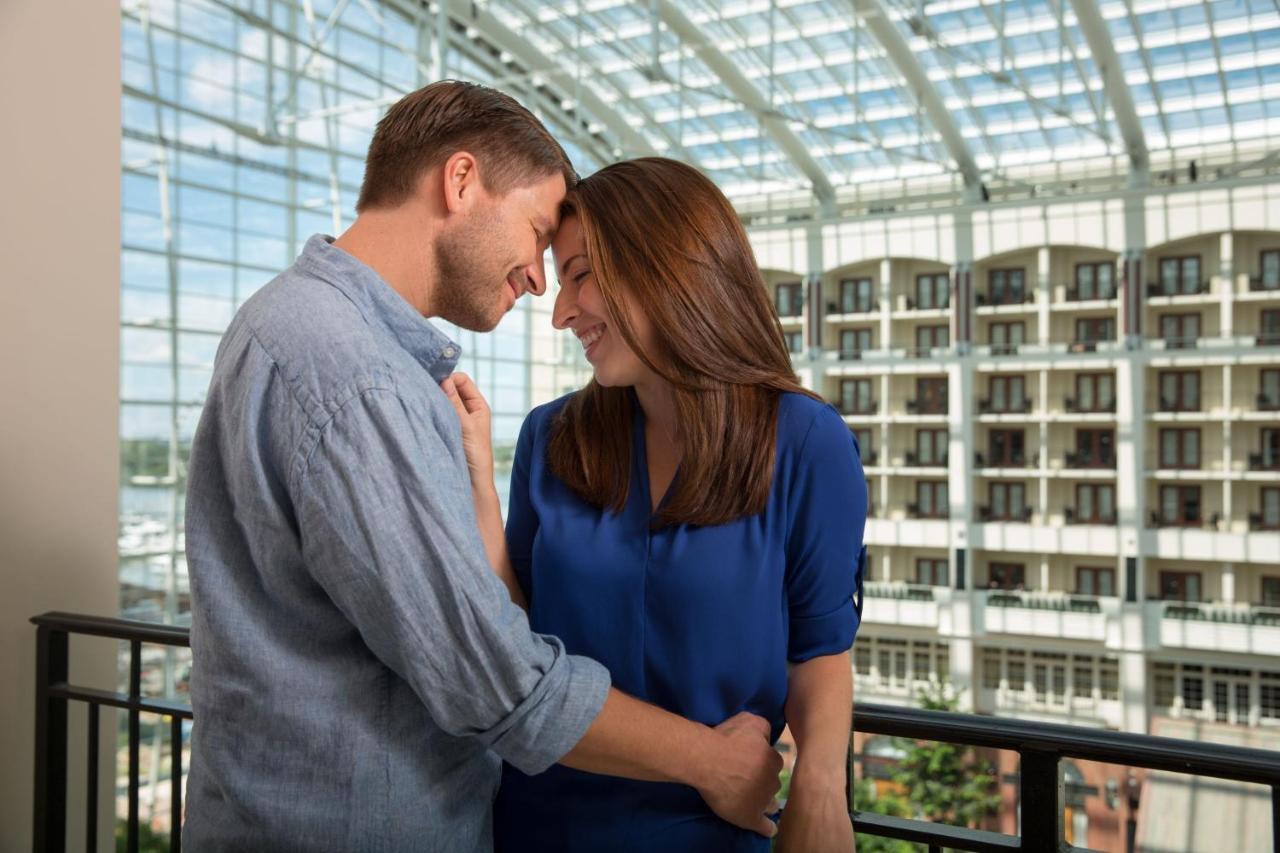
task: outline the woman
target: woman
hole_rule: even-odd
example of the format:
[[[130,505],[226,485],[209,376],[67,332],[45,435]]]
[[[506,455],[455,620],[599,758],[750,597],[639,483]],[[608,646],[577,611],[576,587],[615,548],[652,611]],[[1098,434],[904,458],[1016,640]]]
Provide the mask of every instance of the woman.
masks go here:
[[[560,636],[569,652],[592,657],[609,667],[615,687],[689,718],[712,726],[745,709],[771,721],[774,740],[789,723],[799,752],[778,836],[779,849],[820,853],[854,849],[845,800],[845,763],[851,720],[851,673],[847,653],[859,622],[853,605],[868,496],[855,442],[837,412],[799,385],[745,233],[729,202],[703,174],[672,160],[648,158],[611,165],[581,182],[567,198],[552,249],[560,284],[552,324],[578,336],[595,376],[585,388],[531,412],[517,441],[505,538],[493,480],[487,409],[474,384],[460,374],[445,382],[463,423],[481,529],[490,558],[537,631]],[[557,766],[533,778],[507,766],[494,810],[497,851],[764,851],[770,842],[718,819],[690,787],[605,777]]]

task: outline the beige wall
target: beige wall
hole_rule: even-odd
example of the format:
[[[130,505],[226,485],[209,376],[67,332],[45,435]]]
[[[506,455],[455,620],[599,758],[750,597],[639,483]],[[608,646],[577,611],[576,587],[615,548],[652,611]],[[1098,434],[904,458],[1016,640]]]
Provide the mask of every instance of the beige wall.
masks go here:
[[[0,317],[0,538],[0,802],[0,850],[31,850],[34,629],[27,621],[33,614],[55,609],[114,615],[117,595],[115,550],[118,458],[120,123],[120,14],[118,4],[97,2],[53,3],[46,0],[6,0],[0,4],[0,94],[0,161],[6,198],[0,208],[0,285],[4,309]],[[83,657],[73,675],[109,685],[115,680],[112,650],[104,646]],[[83,718],[73,716],[73,743],[83,743]],[[71,849],[79,849],[84,830],[76,829]],[[78,784],[70,807],[82,811]]]

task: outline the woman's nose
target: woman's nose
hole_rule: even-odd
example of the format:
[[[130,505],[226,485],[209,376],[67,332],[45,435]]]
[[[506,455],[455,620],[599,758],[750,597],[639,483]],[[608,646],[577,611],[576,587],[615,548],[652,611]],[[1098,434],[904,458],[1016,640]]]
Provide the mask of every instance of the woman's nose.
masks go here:
[[[567,329],[578,316],[579,312],[576,300],[576,295],[571,287],[562,286],[556,296],[552,318],[553,327],[557,329]]]

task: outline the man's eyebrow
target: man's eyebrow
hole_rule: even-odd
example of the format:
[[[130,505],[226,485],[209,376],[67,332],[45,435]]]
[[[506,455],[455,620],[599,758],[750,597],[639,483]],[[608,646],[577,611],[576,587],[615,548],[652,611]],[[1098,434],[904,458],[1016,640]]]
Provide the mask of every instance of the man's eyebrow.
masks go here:
[[[539,218],[534,224],[535,229],[537,230],[540,238],[545,239],[549,239],[555,230],[555,224],[551,219],[543,218]]]
[[[580,253],[569,257],[561,266],[559,274],[561,276],[565,275],[570,264],[577,259],[584,256]]]

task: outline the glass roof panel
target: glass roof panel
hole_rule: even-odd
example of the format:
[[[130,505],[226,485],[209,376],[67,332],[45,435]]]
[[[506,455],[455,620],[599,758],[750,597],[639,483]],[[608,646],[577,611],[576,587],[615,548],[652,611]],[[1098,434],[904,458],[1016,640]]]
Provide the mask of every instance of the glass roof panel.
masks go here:
[[[1154,159],[1172,159],[1178,146],[1224,144],[1224,156],[1242,156],[1241,142],[1260,147],[1280,130],[1274,123],[1280,70],[1280,12],[1272,0],[1087,0],[1103,30],[1086,33],[1068,0],[797,0],[583,2],[539,8],[527,0],[489,0],[484,7],[501,20],[515,22],[521,38],[540,47],[572,86],[588,86],[617,111],[600,123],[624,122],[658,149],[690,160],[749,195],[827,183],[836,190],[866,180],[961,171],[964,160],[979,163],[978,181],[998,185],[1010,165],[1043,167],[1047,174],[1069,159],[1100,156],[1123,163],[1127,139],[1117,121],[1117,96],[1104,89],[1089,43],[1098,37],[1113,46],[1138,120],[1136,131]],[[879,8],[897,33],[886,45],[855,10]],[[354,35],[344,35],[341,51],[354,56],[377,49]],[[687,44],[673,21],[690,22],[699,37]],[[612,138],[624,157],[643,154],[617,142],[616,126]],[[355,93],[365,84],[338,76]],[[908,80],[928,79],[924,93]],[[725,62],[738,74],[716,73]]]

